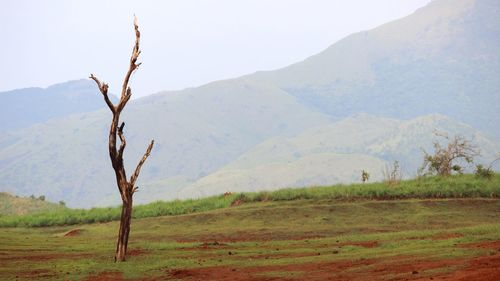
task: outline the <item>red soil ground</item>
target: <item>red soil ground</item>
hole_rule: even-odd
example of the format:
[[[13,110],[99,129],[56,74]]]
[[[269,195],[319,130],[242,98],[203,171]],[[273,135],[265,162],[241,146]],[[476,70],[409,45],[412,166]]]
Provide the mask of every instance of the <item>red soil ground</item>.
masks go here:
[[[77,236],[80,234],[81,234],[82,230],[80,229],[75,229],[71,230],[64,234],[64,237],[68,237]]]
[[[500,281],[500,241],[470,244],[460,247],[491,249],[491,255],[469,259],[463,258],[440,260],[413,259],[409,257],[396,257],[376,259],[364,259],[352,261],[345,261],[284,265],[237,268],[228,266],[221,266],[190,269],[175,270],[167,272],[169,278],[184,280],[217,280],[226,281],[259,280],[263,281],[276,280],[387,280],[416,280],[421,281],[426,280],[469,281]],[[339,245],[354,245],[366,247],[374,247],[378,245],[377,241],[355,243],[339,243]]]

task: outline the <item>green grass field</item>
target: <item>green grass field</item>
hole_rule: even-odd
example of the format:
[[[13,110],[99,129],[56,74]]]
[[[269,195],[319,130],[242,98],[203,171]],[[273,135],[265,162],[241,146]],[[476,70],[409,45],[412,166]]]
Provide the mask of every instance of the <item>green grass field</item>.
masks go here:
[[[460,198],[500,198],[500,174],[496,174],[491,180],[477,178],[472,175],[460,175],[449,177],[425,177],[418,179],[403,181],[396,186],[388,186],[384,183],[358,184],[286,189],[269,192],[247,193],[239,193],[228,196],[217,196],[201,199],[165,202],[160,201],[144,205],[134,206],[133,218],[141,218],[195,213],[231,207],[235,203],[241,203],[275,201],[287,201],[307,199],[322,200],[329,199],[342,200],[365,199],[383,200],[392,199],[403,199]],[[120,216],[121,207],[112,208],[94,208],[89,210],[83,209],[54,208],[48,211],[19,216],[0,215],[0,227],[9,227],[26,226],[30,227],[85,224],[118,220]]]
[[[245,201],[237,206],[215,206],[213,210],[197,210],[187,214],[133,219],[128,260],[124,263],[114,263],[113,258],[118,221],[66,226],[0,228],[0,279],[13,280],[121,280],[125,279],[154,280],[432,280],[500,280],[500,205],[498,187],[492,187],[497,178],[490,182],[469,177],[457,177],[452,179],[433,179],[432,181],[474,182],[478,181],[483,188],[498,193],[480,198],[483,191],[463,193],[475,198],[423,198],[403,199],[398,191],[383,191],[384,195],[377,200],[355,196],[337,196],[335,192],[345,193],[344,187],[335,187],[340,190],[333,192],[331,187],[269,193],[238,195],[234,198],[225,198],[229,204],[235,200]],[[368,185],[367,189],[376,189],[377,185]],[[304,194],[316,194],[308,198]]]

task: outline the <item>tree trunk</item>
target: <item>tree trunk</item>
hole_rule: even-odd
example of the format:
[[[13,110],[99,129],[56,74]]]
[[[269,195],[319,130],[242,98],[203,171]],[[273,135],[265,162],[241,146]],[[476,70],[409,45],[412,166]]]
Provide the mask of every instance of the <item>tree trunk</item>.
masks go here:
[[[132,196],[129,196],[128,201],[123,201],[122,208],[121,216],[120,225],[117,242],[115,257],[115,261],[125,261],[126,259],[127,250],[132,214]]]
[[[92,74],[90,76],[96,83],[113,115],[112,123],[110,127],[108,147],[109,147],[109,154],[116,177],[117,186],[123,202],[115,258],[115,262],[120,262],[125,261],[126,257],[132,214],[133,195],[138,189],[136,183],[142,166],[150,154],[154,144],[154,140],[152,140],[143,156],[129,180],[127,180],[126,174],[123,162],[123,153],[126,146],[126,141],[123,132],[125,124],[123,121],[119,127],[120,114],[131,97],[132,91],[128,84],[132,73],[139,67],[140,63],[136,63],[140,52],[139,48],[140,34],[137,23],[137,20],[134,16],[134,26],[136,35],[136,39],[131,58],[129,68],[125,76],[122,88],[121,96],[118,104],[114,105],[108,97],[108,85],[102,82]],[[117,150],[117,137],[120,139],[121,143]]]

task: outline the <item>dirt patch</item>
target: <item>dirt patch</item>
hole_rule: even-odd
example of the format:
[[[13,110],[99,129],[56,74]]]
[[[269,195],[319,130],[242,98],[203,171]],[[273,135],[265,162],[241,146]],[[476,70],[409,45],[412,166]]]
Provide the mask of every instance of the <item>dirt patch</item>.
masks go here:
[[[205,235],[195,236],[189,238],[181,237],[177,238],[173,237],[177,242],[183,243],[187,242],[190,243],[202,241],[208,243],[215,241],[222,243],[248,242],[253,241],[269,241],[292,240],[301,240],[318,238],[322,238],[328,236],[328,233],[310,232],[294,232],[290,231],[286,232],[273,231],[265,232],[251,232],[238,231],[231,233],[221,233],[217,234],[217,233]]]
[[[341,247],[344,246],[355,246],[367,248],[372,248],[380,246],[378,241],[363,241],[361,242],[344,242],[335,244],[335,246]]]
[[[243,201],[239,199],[236,200],[231,203],[232,208],[234,206],[238,206],[244,203],[243,202]]]
[[[227,267],[219,267],[215,268],[191,269],[175,270],[168,272],[168,277],[177,280],[177,279],[184,280],[207,280],[230,281],[242,281],[246,280],[250,281],[255,280],[281,280],[277,278],[267,278],[265,279],[254,276],[252,276],[248,270],[244,270],[235,268]]]
[[[36,280],[42,278],[52,278],[58,276],[53,272],[48,270],[42,269],[35,269],[37,270],[25,271],[21,272],[16,275],[16,278],[20,278],[23,279],[25,278],[29,280]]]
[[[42,253],[38,254],[32,253],[34,254],[19,256],[15,256],[9,255],[0,257],[0,262],[3,261],[26,261],[41,262],[53,260],[58,259],[74,259],[85,258],[93,256],[92,254],[86,253],[67,254],[55,253]]]
[[[204,242],[198,245],[191,247],[183,247],[179,249],[183,250],[187,250],[191,251],[196,250],[206,250],[223,249],[227,247],[229,245],[221,242],[215,241],[213,242]]]
[[[277,253],[269,254],[251,255],[247,255],[243,257],[239,258],[236,254],[236,258],[243,259],[258,259],[275,260],[283,258],[300,258],[305,257],[318,256],[319,252],[312,252],[310,253]]]
[[[89,281],[104,281],[108,280],[113,281],[119,281],[124,280],[122,273],[118,272],[102,272],[98,274],[90,276],[86,279]]]
[[[484,241],[486,242],[473,243],[463,244],[459,245],[459,247],[463,248],[467,248],[486,249],[492,249],[500,251],[500,241]]]
[[[205,242],[201,244],[201,245],[197,247],[199,249],[203,249],[218,248],[227,246],[227,244],[216,241],[212,242]]]
[[[494,255],[492,256],[488,256],[475,258],[471,260],[467,261],[465,266],[455,271],[450,273],[437,275],[432,277],[433,280],[462,281],[496,281],[500,280],[500,255]],[[429,278],[421,278],[419,279],[414,279],[420,281],[429,280]]]
[[[419,279],[423,273],[426,277],[425,271],[441,269],[445,271],[449,268],[465,266],[466,260],[462,258],[458,259],[432,260],[408,256],[393,256],[393,257],[381,260],[370,269],[372,274],[382,276],[390,275],[403,276],[407,279],[411,280],[415,279]]]
[[[66,237],[72,237],[80,235],[80,234],[84,232],[82,231],[84,230],[80,229],[76,228],[78,229],[73,229],[67,232],[62,236]]]
[[[102,272],[95,275],[91,275],[87,277],[86,281],[121,281],[125,280],[144,281],[153,281],[164,280],[168,280],[168,279],[157,277],[152,277],[130,278],[124,278],[123,273],[110,271],[111,272]]]
[[[431,237],[432,240],[445,240],[450,239],[463,237],[463,235],[458,233],[446,233],[444,234],[438,234]]]
[[[348,269],[357,266],[370,264],[370,260],[359,260],[357,261],[345,261],[326,263],[316,263],[270,266],[237,268],[229,266],[208,267],[202,268],[174,270],[167,273],[170,278],[185,280],[216,280],[223,281],[264,280],[268,281],[275,280],[298,280],[296,278],[286,277],[286,273],[293,272],[307,272],[307,280],[346,280],[344,279],[335,279],[333,273]],[[276,275],[277,272],[284,272],[282,276],[267,276],[266,273],[272,273]],[[300,276],[299,280],[303,280]]]
[[[462,258],[439,260],[432,260],[419,257],[405,256],[395,256],[386,258],[349,260],[311,263],[253,267],[220,266],[173,270],[167,272],[168,277],[187,281],[194,280],[218,280],[225,281],[234,280],[238,281],[245,280],[364,280],[436,280],[459,281],[500,280],[500,254],[472,258]],[[365,246],[373,246],[378,243],[366,243]]]
[[[130,257],[134,256],[138,256],[146,254],[150,252],[151,251],[140,248],[135,248],[127,251],[127,256],[131,256]]]

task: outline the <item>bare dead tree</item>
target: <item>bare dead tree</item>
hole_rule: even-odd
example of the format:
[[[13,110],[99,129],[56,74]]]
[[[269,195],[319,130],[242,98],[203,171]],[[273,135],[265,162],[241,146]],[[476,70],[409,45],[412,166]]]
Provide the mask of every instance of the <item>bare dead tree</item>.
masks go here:
[[[134,25],[136,38],[131,57],[129,67],[126,73],[122,86],[120,99],[116,105],[112,103],[108,96],[108,84],[102,82],[95,76],[92,73],[89,78],[95,81],[107,105],[112,112],[113,116],[110,128],[108,148],[112,166],[115,172],[118,189],[120,193],[122,201],[122,209],[115,256],[115,261],[125,261],[126,257],[132,214],[133,194],[139,189],[135,184],[139,175],[142,166],[150,154],[154,144],[154,140],[152,140],[130,179],[127,179],[123,161],[123,153],[126,146],[126,140],[123,131],[125,124],[123,121],[118,127],[120,120],[120,115],[125,106],[130,99],[132,94],[131,88],[128,86],[131,75],[140,65],[137,60],[141,52],[139,48],[140,40],[140,35],[137,20],[134,15]],[[120,145],[117,150],[117,136],[120,140]]]

